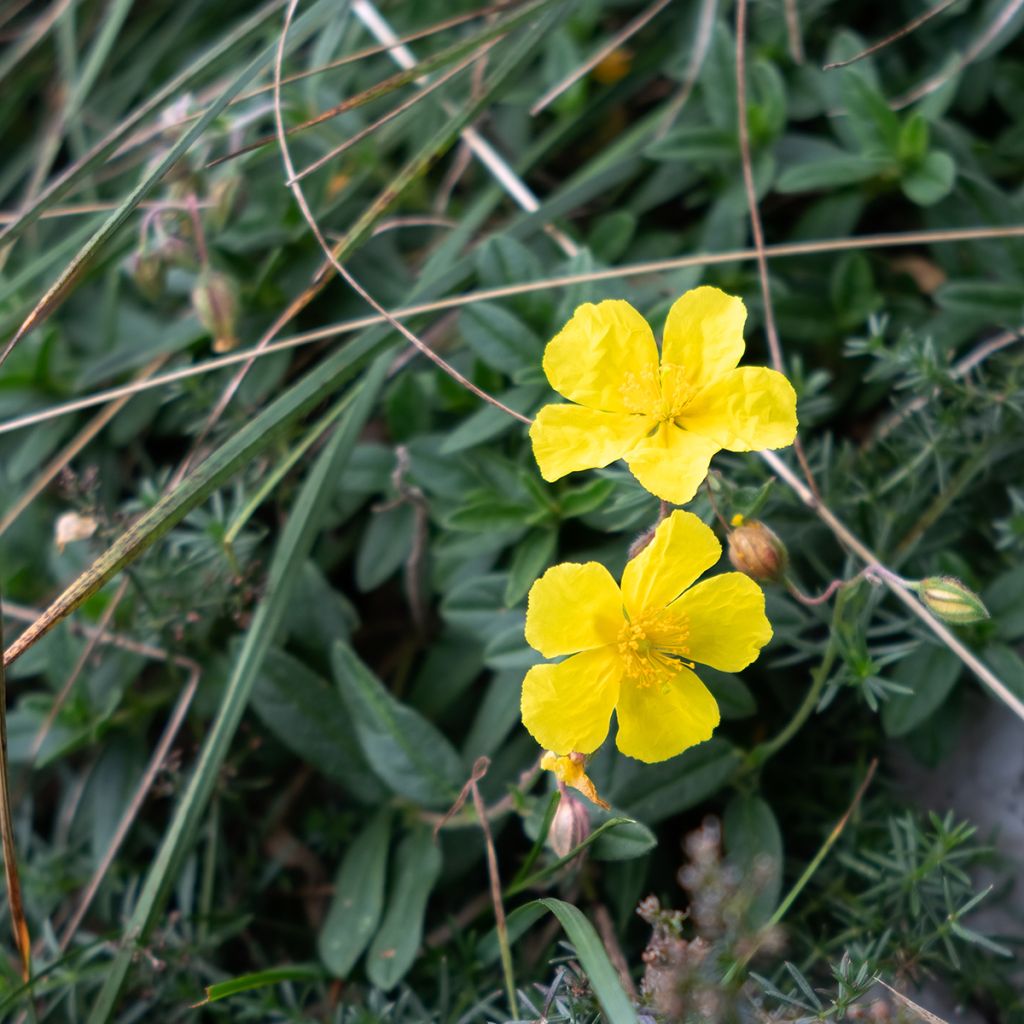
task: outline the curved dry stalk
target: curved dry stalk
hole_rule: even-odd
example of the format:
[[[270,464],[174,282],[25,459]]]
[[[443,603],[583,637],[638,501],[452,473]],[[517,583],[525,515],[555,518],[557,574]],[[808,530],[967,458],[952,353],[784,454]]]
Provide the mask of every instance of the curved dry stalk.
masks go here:
[[[337,258],[333,249],[327,242],[309,206],[296,173],[288,145],[281,107],[280,80],[287,34],[299,0],[290,0],[286,13],[274,67],[275,82],[274,109],[278,143],[287,176],[287,183],[310,229],[331,265],[343,280],[400,334],[451,378],[476,396],[526,424],[533,421],[512,409],[476,385],[432,349],[383,307],[359,282]]]
[[[798,4],[798,0],[784,0],[784,6],[788,45],[791,58],[795,64],[803,64],[805,59],[802,37]]]
[[[844,60],[830,63],[823,66],[822,70],[826,71],[845,67],[868,57],[908,35],[934,17],[954,4],[958,0],[940,0],[940,2],[929,8],[908,22],[901,28],[849,58]]]
[[[535,195],[487,140],[483,138],[475,128],[468,126],[461,132],[461,139],[521,209],[530,213],[538,211],[541,205]],[[416,65],[416,58],[408,48],[400,44],[397,35],[369,0],[354,0],[353,11],[381,43],[390,43],[389,54],[400,67],[408,69]],[[567,256],[578,255],[578,247],[571,239],[552,224],[546,224],[543,229]],[[452,109],[448,104],[442,104],[443,109],[451,115]],[[421,84],[418,79],[415,84]]]
[[[594,53],[548,90],[530,109],[531,116],[536,116],[555,100],[640,30],[671,2],[671,0],[655,0],[655,2],[626,25]]]
[[[822,501],[814,496],[810,490],[774,451],[763,451],[758,454],[785,483],[825,522],[840,543],[857,556],[866,566],[879,567],[884,570],[877,574],[885,586],[943,643],[960,659],[986,687],[1024,722],[1024,702],[1015,694],[957,637],[922,604],[915,595],[899,582],[899,577],[887,570],[874,553],[848,529]]]
[[[486,44],[425,86],[411,97],[392,108],[383,115],[310,164],[285,183],[289,186],[303,179],[343,153],[354,145],[373,134],[383,126],[411,108],[485,56],[498,40],[494,40]],[[275,91],[275,103],[279,97]]]
[[[717,9],[717,0],[701,0],[696,32],[690,59],[683,83],[674,99],[669,104],[655,137],[660,139],[668,132],[681,112],[693,90],[699,77],[712,38]]]
[[[502,2],[451,17],[403,35],[399,42],[406,43],[423,39],[488,15],[502,13],[515,7],[515,2]],[[387,44],[367,47],[319,66],[294,73],[282,79],[282,85],[292,84],[389,51],[392,45]],[[156,123],[136,133],[124,142],[111,156],[112,160],[147,142],[166,131],[186,126],[201,117],[204,111],[200,110],[170,123]],[[228,104],[228,109],[273,90],[272,82],[242,94]],[[205,104],[209,102],[211,90],[207,90],[198,102]]]
[[[153,377],[149,380],[110,388],[69,402],[0,422],[0,435],[102,404],[126,395],[132,395],[234,365],[245,364],[245,372],[257,358],[357,331],[386,322],[386,317],[379,315],[366,316],[311,330],[277,342],[272,341],[281,328],[312,299],[311,290],[320,288],[319,281],[296,299],[255,346]],[[451,310],[476,303],[580,284],[654,274],[696,266],[711,266],[757,258],[755,248],[746,248],[716,253],[706,253],[645,262],[479,290],[389,311],[396,319]],[[1024,237],[1024,225],[994,228],[973,228],[871,235],[811,242],[769,244],[764,247],[768,259],[865,249],[873,249],[1001,238]],[[208,422],[214,422],[230,400],[244,372],[232,381]]]
[[[785,373],[783,355],[774,315],[763,232],[753,173],[749,131],[746,83],[746,34],[747,0],[737,0],[736,27],[736,69],[738,132],[742,171],[756,256],[765,317],[765,329],[773,367],[780,373]],[[821,497],[801,440],[798,433],[793,442],[795,452],[807,482],[817,499]]]
[[[966,50],[952,68],[937,74],[892,101],[890,105],[894,110],[900,110],[935,91],[953,76],[972,63],[999,34],[1024,5],[1024,0],[1009,0],[992,21]]]

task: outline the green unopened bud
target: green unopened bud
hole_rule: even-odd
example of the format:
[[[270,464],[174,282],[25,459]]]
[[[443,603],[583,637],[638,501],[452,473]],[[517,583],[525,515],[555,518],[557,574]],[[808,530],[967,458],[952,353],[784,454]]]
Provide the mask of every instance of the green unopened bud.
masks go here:
[[[200,323],[214,338],[214,352],[228,352],[238,344],[235,332],[238,307],[237,293],[233,281],[222,272],[206,270],[200,275],[192,293],[192,302]]]
[[[978,622],[990,618],[990,614],[979,597],[960,580],[950,576],[925,578],[911,585],[927,608],[943,621],[954,624],[966,624]]]
[[[211,187],[209,193],[210,208],[208,218],[210,225],[215,231],[219,231],[245,207],[244,180],[241,175],[234,174],[219,178]]]
[[[132,254],[128,262],[128,270],[136,286],[141,294],[150,301],[156,301],[163,294],[166,276],[166,265],[161,255],[156,252],[151,251]]]
[[[733,518],[734,529],[728,535],[728,558],[735,568],[758,582],[777,582],[782,579],[788,566],[788,552],[780,538],[762,522],[755,520],[745,520],[740,515]]]

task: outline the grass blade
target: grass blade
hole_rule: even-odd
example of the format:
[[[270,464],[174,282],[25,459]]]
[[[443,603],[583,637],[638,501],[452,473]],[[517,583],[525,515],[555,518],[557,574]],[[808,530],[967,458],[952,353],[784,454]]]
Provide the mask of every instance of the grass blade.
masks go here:
[[[571,904],[555,898],[544,898],[536,901],[556,916],[574,947],[581,965],[602,1008],[609,1024],[636,1024],[637,1017],[634,1007],[624,990],[617,974],[594,927],[579,909]]]
[[[291,592],[315,538],[333,486],[373,408],[391,362],[387,355],[379,357],[364,377],[351,391],[352,403],[334,435],[319,456],[301,490],[282,533],[269,569],[265,597],[257,609],[228,683],[217,715],[203,746],[195,771],[168,827],[127,926],[121,946],[88,1019],[89,1024],[102,1024],[110,1019],[135,952],[135,943],[145,940],[161,912],[171,883],[196,833],[218,780],[219,772],[264,661],[287,610]]]
[[[100,251],[125,222],[145,196],[171,169],[227,105],[271,60],[277,48],[276,42],[262,50],[258,56],[249,62],[202,115],[167,152],[163,158],[136,186],[76,255],[56,280],[39,300],[0,354],[0,367],[15,346],[27,333],[43,322],[59,304]],[[290,49],[300,45],[318,27],[321,19],[331,5],[323,0],[297,22],[288,44]],[[20,221],[7,230],[12,231]]]
[[[105,160],[126,135],[140,122],[181,91],[208,68],[250,35],[284,4],[285,0],[271,0],[157,91],[94,146],[83,159],[70,167],[45,189],[33,204],[20,213],[0,234],[0,244],[14,241],[48,209],[69,192],[80,178]]]

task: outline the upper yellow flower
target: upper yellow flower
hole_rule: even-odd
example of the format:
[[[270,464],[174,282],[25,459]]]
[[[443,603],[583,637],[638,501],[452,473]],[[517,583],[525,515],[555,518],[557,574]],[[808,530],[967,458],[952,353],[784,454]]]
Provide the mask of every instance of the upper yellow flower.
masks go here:
[[[739,572],[727,572],[691,586],[698,577],[720,559],[722,549],[712,530],[691,513],[677,510],[660,523],[650,544],[625,566],[620,587],[600,563],[563,563],[550,568],[530,589],[525,631],[527,642],[547,658],[572,655],[564,661],[533,666],[524,678],[521,705],[523,723],[540,745],[558,754],[594,752],[606,738],[613,709],[618,717],[617,747],[623,754],[648,762],[663,761],[710,737],[720,718],[716,701],[687,663],[696,661],[726,672],[738,671],[754,661],[773,633],[764,612],[764,595],[755,582]]]
[[[784,375],[764,367],[736,367],[745,349],[742,333],[746,312],[743,301],[707,285],[687,292],[671,306],[665,327],[661,358],[650,326],[630,304],[620,299],[581,305],[563,329],[546,347],[542,366],[552,387],[574,404],[553,404],[541,408],[529,432],[543,479],[553,481],[573,471],[603,467],[622,457],[640,483],[659,498],[679,505],[692,499],[707,473],[711,457],[719,450],[745,451],[784,447],[794,442],[797,427],[795,391]]]

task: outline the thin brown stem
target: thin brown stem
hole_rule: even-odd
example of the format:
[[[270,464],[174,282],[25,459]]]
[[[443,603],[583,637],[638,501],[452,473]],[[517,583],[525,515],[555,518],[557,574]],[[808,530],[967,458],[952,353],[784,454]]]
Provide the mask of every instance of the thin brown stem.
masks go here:
[[[940,2],[927,9],[919,15],[912,19],[899,29],[847,59],[830,63],[823,66],[823,70],[827,71],[848,66],[870,56],[913,32],[935,16],[953,5],[958,0],[940,0]]]
[[[321,277],[291,303],[255,346],[153,377],[150,381],[113,388],[0,423],[0,435],[111,401],[123,395],[131,395],[234,365],[244,364],[242,371],[231,381],[200,434],[196,450],[231,399],[248,370],[258,358],[357,331],[388,321],[386,316],[371,315],[308,331],[275,343],[272,338],[317,295],[327,279]],[[617,266],[580,274],[571,274],[460,294],[389,311],[392,317],[403,318],[455,309],[475,303],[592,282],[658,274],[687,267],[717,265],[756,258],[756,250],[747,248]],[[851,238],[767,245],[764,252],[770,259],[824,253],[992,239],[1024,237],[1024,225],[993,228],[973,228],[857,236]]]
[[[530,109],[531,116],[536,116],[589,72],[603,60],[636,34],[669,4],[672,0],[656,0],[652,4],[633,19],[588,58],[580,64],[549,89]]]
[[[876,554],[854,535],[823,502],[817,500],[807,486],[775,452],[763,451],[758,454],[770,467],[829,527],[838,540],[867,566],[882,568],[882,572],[877,574],[895,597],[903,604],[974,673],[979,680],[1024,722],[1024,702],[1000,680],[998,676],[920,602],[917,597],[900,582],[898,577],[884,568]]]
[[[299,177],[296,173],[288,145],[281,107],[280,81],[286,37],[298,0],[290,0],[275,61],[275,83],[274,102],[276,135],[287,177],[287,183],[311,231],[333,269],[355,292],[409,342],[450,377],[477,397],[526,424],[532,423],[530,418],[509,407],[476,385],[428,346],[416,335],[385,309],[337,258],[333,249],[326,240],[304,194]]]
[[[739,143],[743,178],[747,200],[764,309],[765,327],[772,365],[780,373],[786,373],[781,344],[775,321],[762,223],[760,215],[753,172],[749,128],[746,77],[747,0],[737,0],[736,27],[736,75]],[[821,497],[800,439],[798,435],[794,440],[794,447],[799,462],[813,494],[820,501]]]

